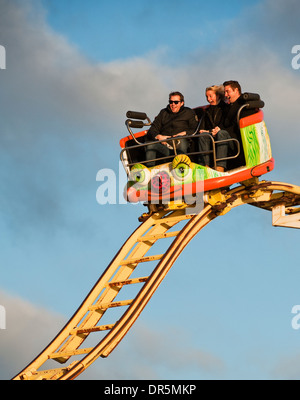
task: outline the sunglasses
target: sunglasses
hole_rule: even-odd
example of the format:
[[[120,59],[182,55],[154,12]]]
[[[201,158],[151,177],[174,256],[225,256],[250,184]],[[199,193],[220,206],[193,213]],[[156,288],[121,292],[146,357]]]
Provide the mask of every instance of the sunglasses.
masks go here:
[[[182,101],[177,101],[169,100],[169,104],[173,104],[173,103],[177,105],[177,104],[181,102]]]

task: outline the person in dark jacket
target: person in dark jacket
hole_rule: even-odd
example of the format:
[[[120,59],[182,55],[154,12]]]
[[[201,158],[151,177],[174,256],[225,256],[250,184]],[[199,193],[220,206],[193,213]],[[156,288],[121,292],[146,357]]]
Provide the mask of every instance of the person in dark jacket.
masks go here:
[[[146,155],[147,165],[150,167],[155,165],[155,159],[158,157],[167,157],[173,154],[172,147],[172,142],[165,142],[163,141],[169,138],[175,138],[179,139],[176,148],[176,154],[183,154],[187,153],[189,142],[184,137],[192,134],[196,131],[198,124],[198,119],[194,111],[188,107],[184,107],[184,96],[179,92],[172,92],[169,96],[169,105],[165,108],[161,110],[154,120],[147,134],[147,139],[150,141],[158,141],[157,143],[149,144],[146,148]]]
[[[238,111],[244,102],[241,97],[242,91],[239,82],[232,80],[223,82],[225,97],[227,101],[228,105],[227,111],[224,117],[224,127],[229,133],[232,138],[237,139],[240,143],[240,153],[238,157],[230,161],[231,169],[244,165],[245,165],[245,159],[243,147],[239,125],[237,119],[237,115]]]
[[[207,100],[210,105],[205,109],[200,125],[200,133],[205,133],[205,135],[200,135],[199,140],[199,151],[208,152],[199,156],[199,163],[204,165],[211,166],[211,159],[209,151],[212,149],[212,139],[218,142],[221,141],[230,139],[230,135],[224,128],[224,116],[226,112],[227,106],[224,100],[224,87],[221,85],[216,85],[206,88],[206,96]],[[225,142],[216,143],[216,156],[217,160],[216,165],[216,169],[223,173],[227,166],[226,158],[228,154],[228,149],[230,145],[230,141],[223,141]],[[208,135],[209,134],[213,138],[211,139]]]

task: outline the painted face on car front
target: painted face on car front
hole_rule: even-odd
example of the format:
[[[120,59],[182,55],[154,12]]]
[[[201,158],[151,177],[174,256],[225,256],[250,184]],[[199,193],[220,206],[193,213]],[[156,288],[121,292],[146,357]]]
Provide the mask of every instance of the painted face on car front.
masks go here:
[[[176,95],[170,97],[169,102],[170,108],[173,113],[175,113],[179,112],[180,108],[183,106],[184,102],[180,100],[180,96]]]

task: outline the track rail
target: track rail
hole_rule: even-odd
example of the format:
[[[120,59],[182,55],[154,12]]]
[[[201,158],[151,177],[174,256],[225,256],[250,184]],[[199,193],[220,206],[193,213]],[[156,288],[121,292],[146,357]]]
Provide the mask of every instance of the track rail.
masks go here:
[[[60,332],[46,348],[25,368],[12,379],[17,380],[67,380],[74,379],[83,372],[99,357],[107,357],[123,338],[132,326],[176,260],[187,245],[205,226],[219,215],[223,215],[233,208],[244,204],[248,204],[271,211],[275,206],[285,204],[287,213],[299,213],[300,197],[300,187],[278,182],[260,182],[255,178],[231,190],[219,190],[208,192],[204,197],[204,205],[201,212],[194,214],[188,214],[186,209],[163,211],[156,212],[148,216],[126,241],[73,316]],[[54,360],[61,364],[68,364],[63,367],[45,368],[49,360]],[[158,242],[166,247],[163,252],[151,254],[150,250],[154,250]],[[88,347],[82,347],[83,342],[92,342]],[[172,240],[171,245],[168,240]]]

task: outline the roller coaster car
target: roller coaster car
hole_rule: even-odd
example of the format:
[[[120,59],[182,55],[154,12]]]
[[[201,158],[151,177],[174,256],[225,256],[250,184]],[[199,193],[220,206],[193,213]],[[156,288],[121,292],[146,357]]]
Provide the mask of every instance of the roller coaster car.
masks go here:
[[[126,125],[130,135],[120,140],[121,152],[120,157],[128,177],[128,181],[124,191],[124,195],[128,202],[146,202],[147,205],[156,204],[168,205],[180,201],[184,203],[192,204],[197,195],[212,190],[233,185],[270,172],[274,167],[274,161],[272,157],[270,141],[261,108],[265,105],[258,94],[244,93],[241,97],[243,103],[237,113],[237,121],[241,137],[241,142],[236,139],[226,139],[234,143],[235,150],[225,159],[235,161],[241,152],[242,144],[245,161],[244,165],[222,172],[216,171],[216,162],[220,160],[216,159],[216,148],[222,141],[215,141],[212,136],[207,134],[211,141],[211,148],[209,152],[212,159],[213,168],[198,164],[199,155],[205,153],[198,150],[198,138],[205,133],[198,134],[200,120],[195,134],[189,136],[181,137],[180,140],[189,140],[189,152],[185,154],[176,154],[176,139],[167,139],[168,144],[172,149],[172,156],[162,157],[150,161],[155,162],[155,166],[149,167],[149,162],[146,158],[145,147],[153,142],[147,141],[147,130],[142,130],[134,134],[132,128],[141,129],[152,124],[146,113],[127,111]],[[205,106],[195,108],[195,112],[199,115],[204,112]]]

